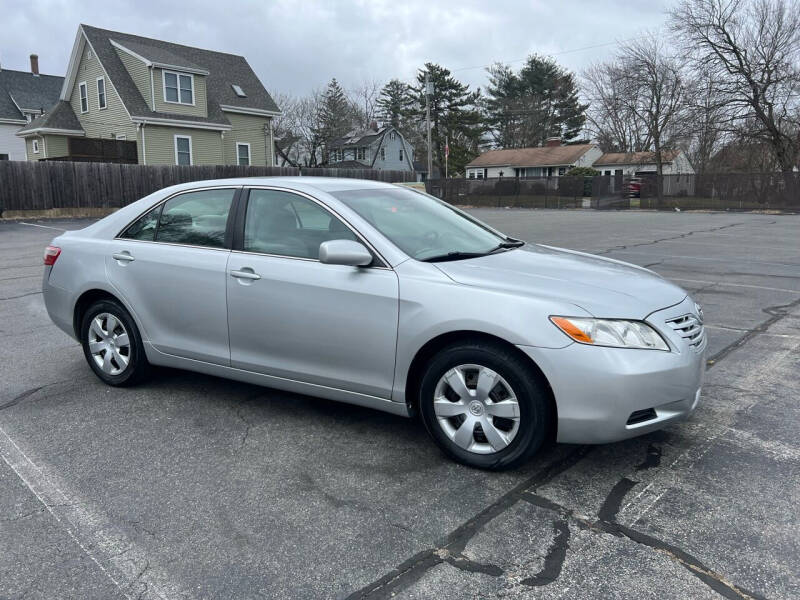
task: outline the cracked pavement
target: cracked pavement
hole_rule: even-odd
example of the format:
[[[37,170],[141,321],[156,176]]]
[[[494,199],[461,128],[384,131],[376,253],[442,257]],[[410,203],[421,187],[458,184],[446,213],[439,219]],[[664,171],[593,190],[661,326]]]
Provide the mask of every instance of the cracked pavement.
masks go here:
[[[512,237],[592,252],[646,266],[681,285],[704,305],[710,341],[707,379],[701,404],[691,420],[639,438],[605,446],[551,446],[518,471],[497,474],[466,469],[442,457],[416,422],[364,409],[195,374],[163,370],[144,386],[122,390],[104,387],[86,367],[79,346],[49,322],[40,295],[42,249],[60,229],[77,229],[90,221],[0,222],[0,537],[0,598],[598,598],[792,598],[800,596],[800,408],[800,216],[729,213],[670,213],[475,209],[470,211]]]

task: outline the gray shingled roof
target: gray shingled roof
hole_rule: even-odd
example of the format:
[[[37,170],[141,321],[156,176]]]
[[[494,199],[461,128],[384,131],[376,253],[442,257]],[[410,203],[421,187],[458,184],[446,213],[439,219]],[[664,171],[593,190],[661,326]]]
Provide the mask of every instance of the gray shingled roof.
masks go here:
[[[67,130],[78,131],[84,131],[69,102],[63,101],[58,101],[55,105],[50,108],[46,113],[38,117],[21,129],[19,133],[42,128]]]
[[[21,120],[25,118],[18,108],[35,110],[48,109],[58,101],[64,78],[50,75],[43,75],[35,76],[29,72],[2,69],[0,73],[0,118]]]
[[[153,63],[196,70],[207,70],[206,68],[194,63],[184,56],[180,56],[172,52],[165,48],[160,48],[147,44],[131,40],[124,42],[117,40],[112,40]]]
[[[235,55],[195,48],[148,38],[81,25],[95,52],[108,74],[131,116],[182,120],[225,125],[230,124],[219,106],[223,105],[260,110],[275,111],[279,109],[244,57]],[[168,62],[180,59],[190,68],[200,68],[209,71],[206,81],[207,85],[208,118],[151,111],[123,64],[110,40],[139,53],[131,45],[147,50],[152,56],[161,58],[172,57]],[[231,87],[232,83],[241,86],[248,97],[239,98]]]
[[[379,129],[377,131],[373,129],[359,130],[352,131],[332,142],[329,147],[334,148],[348,146],[362,146],[369,145],[374,141],[381,138],[391,128],[387,126]]]

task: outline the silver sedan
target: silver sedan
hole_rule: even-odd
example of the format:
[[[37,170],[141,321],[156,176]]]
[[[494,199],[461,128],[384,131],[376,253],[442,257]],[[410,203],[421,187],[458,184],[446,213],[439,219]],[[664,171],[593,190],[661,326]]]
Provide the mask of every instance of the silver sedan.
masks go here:
[[[548,437],[571,443],[604,443],[643,434],[687,417],[699,403],[706,343],[701,308],[681,289],[648,270],[614,260],[512,239],[442,201],[408,188],[351,179],[293,177],[232,179],[185,184],[158,191],[87,227],[58,236],[45,251],[44,299],[55,324],[81,342],[88,365],[107,385],[124,386],[143,380],[152,364],[175,367],[365,406],[405,416],[419,415],[436,444],[451,458],[476,467],[498,469],[518,465],[534,454]]]

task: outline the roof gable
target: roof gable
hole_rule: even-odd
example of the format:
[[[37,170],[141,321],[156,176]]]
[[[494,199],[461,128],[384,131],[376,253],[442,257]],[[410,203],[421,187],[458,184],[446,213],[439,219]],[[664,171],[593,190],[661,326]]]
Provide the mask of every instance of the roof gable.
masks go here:
[[[352,130],[345,135],[333,141],[330,146],[332,148],[350,146],[360,146],[369,145],[381,139],[389,130],[394,130],[389,125],[378,129]]]
[[[491,167],[500,166],[523,167],[552,166],[566,166],[575,163],[587,152],[596,146],[592,144],[576,144],[559,146],[492,150],[482,154],[469,163],[466,167]]]
[[[84,42],[89,44],[115,88],[131,118],[166,119],[229,128],[230,123],[223,112],[227,109],[246,111],[250,110],[267,116],[279,112],[278,107],[244,58],[240,56],[185,46],[129,34],[101,29],[86,25],[80,25],[68,72],[68,79],[62,89],[61,98],[67,100],[75,84],[77,67]],[[157,67],[171,67],[206,75],[207,117],[152,111],[116,52],[119,47],[138,58]],[[232,88],[233,84],[240,85],[247,97],[239,97]]]

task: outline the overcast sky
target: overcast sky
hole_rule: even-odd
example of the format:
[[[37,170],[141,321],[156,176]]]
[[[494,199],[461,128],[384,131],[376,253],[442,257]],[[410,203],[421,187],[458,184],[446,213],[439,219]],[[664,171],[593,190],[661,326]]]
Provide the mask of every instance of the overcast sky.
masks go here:
[[[553,55],[561,64],[575,71],[614,52],[614,42],[634,37],[643,30],[663,27],[668,0],[464,0],[456,1],[416,0],[262,0],[258,2],[199,0],[185,3],[162,0],[130,0],[126,2],[86,0],[0,0],[0,64],[7,69],[28,70],[30,53],[38,53],[41,73],[64,75],[79,23],[245,56],[270,93],[303,94],[335,77],[348,88],[368,78],[383,82],[396,77],[410,82],[419,66],[430,60],[451,69],[458,78],[474,87],[486,85],[486,69],[474,67],[500,61],[519,66],[519,60],[533,52]]]

